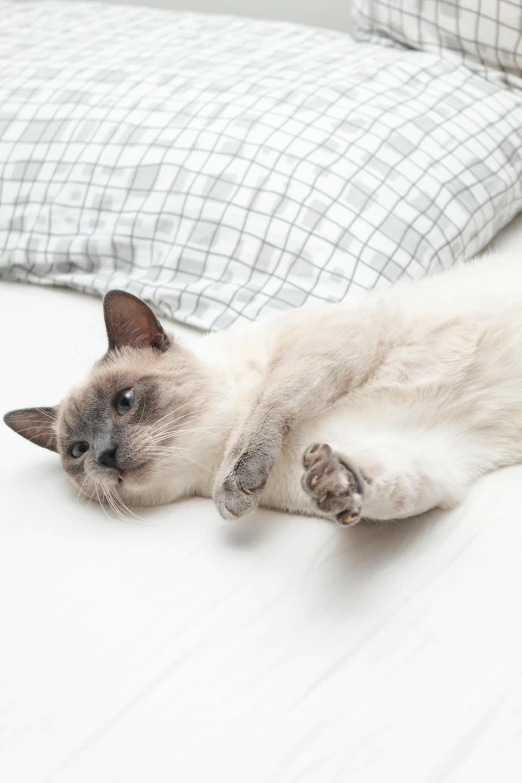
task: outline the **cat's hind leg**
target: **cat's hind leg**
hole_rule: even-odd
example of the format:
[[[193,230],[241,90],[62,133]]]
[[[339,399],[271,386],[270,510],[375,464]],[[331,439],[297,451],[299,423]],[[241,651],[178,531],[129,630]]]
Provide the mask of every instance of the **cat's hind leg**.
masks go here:
[[[455,452],[420,438],[416,441],[407,439],[402,447],[397,443],[377,447],[348,450],[346,454],[334,450],[327,444],[313,444],[303,454],[304,473],[301,481],[304,492],[308,495],[318,515],[334,519],[342,526],[354,525],[363,518],[385,520],[414,516],[436,507],[451,508],[459,502],[473,477],[473,471],[464,465]]]
[[[305,469],[302,479],[302,485],[304,490],[310,497],[321,514],[334,517],[339,524],[347,526],[357,523],[361,518],[365,488],[365,483],[355,466],[339,453],[334,452],[328,444],[315,444],[307,449],[303,457],[303,465]]]

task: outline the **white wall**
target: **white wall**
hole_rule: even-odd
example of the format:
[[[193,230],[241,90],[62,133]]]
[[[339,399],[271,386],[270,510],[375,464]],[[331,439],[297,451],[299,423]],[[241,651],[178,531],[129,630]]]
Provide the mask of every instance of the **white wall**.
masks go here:
[[[262,18],[284,20],[347,31],[351,30],[350,17],[350,0],[105,0],[105,2],[166,8],[201,12],[234,14]]]

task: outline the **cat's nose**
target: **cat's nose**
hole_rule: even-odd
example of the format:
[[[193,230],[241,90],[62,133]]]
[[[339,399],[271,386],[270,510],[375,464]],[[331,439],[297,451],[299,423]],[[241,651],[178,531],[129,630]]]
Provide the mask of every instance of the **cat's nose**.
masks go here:
[[[97,459],[98,464],[106,467],[119,469],[117,461],[117,447],[106,449]]]

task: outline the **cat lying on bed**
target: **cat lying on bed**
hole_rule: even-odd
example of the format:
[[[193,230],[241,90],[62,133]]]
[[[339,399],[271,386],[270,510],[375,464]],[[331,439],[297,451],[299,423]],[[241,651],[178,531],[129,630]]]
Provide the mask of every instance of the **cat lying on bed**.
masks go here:
[[[332,519],[351,526],[363,517],[381,520],[411,516],[435,507],[447,509],[458,503],[473,480],[488,471],[522,461],[522,267],[517,260],[490,257],[419,282],[400,284],[389,292],[371,294],[363,302],[305,308],[285,313],[268,322],[205,337],[188,350],[166,333],[150,309],[134,295],[112,290],[103,301],[109,347],[84,384],[74,389],[58,407],[12,411],[5,416],[6,425],[38,445],[59,452],[65,471],[85,495],[121,507],[164,503],[190,495],[211,496],[223,518],[237,518],[254,510],[258,505]]]

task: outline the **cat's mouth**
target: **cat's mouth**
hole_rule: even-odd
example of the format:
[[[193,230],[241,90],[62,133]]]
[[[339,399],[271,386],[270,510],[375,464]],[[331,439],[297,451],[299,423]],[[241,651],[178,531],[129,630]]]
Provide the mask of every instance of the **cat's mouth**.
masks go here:
[[[138,465],[123,469],[119,473],[117,477],[117,486],[120,487],[132,485],[138,483],[142,483],[143,479],[147,478],[149,474],[148,468],[150,464],[145,462]]]

